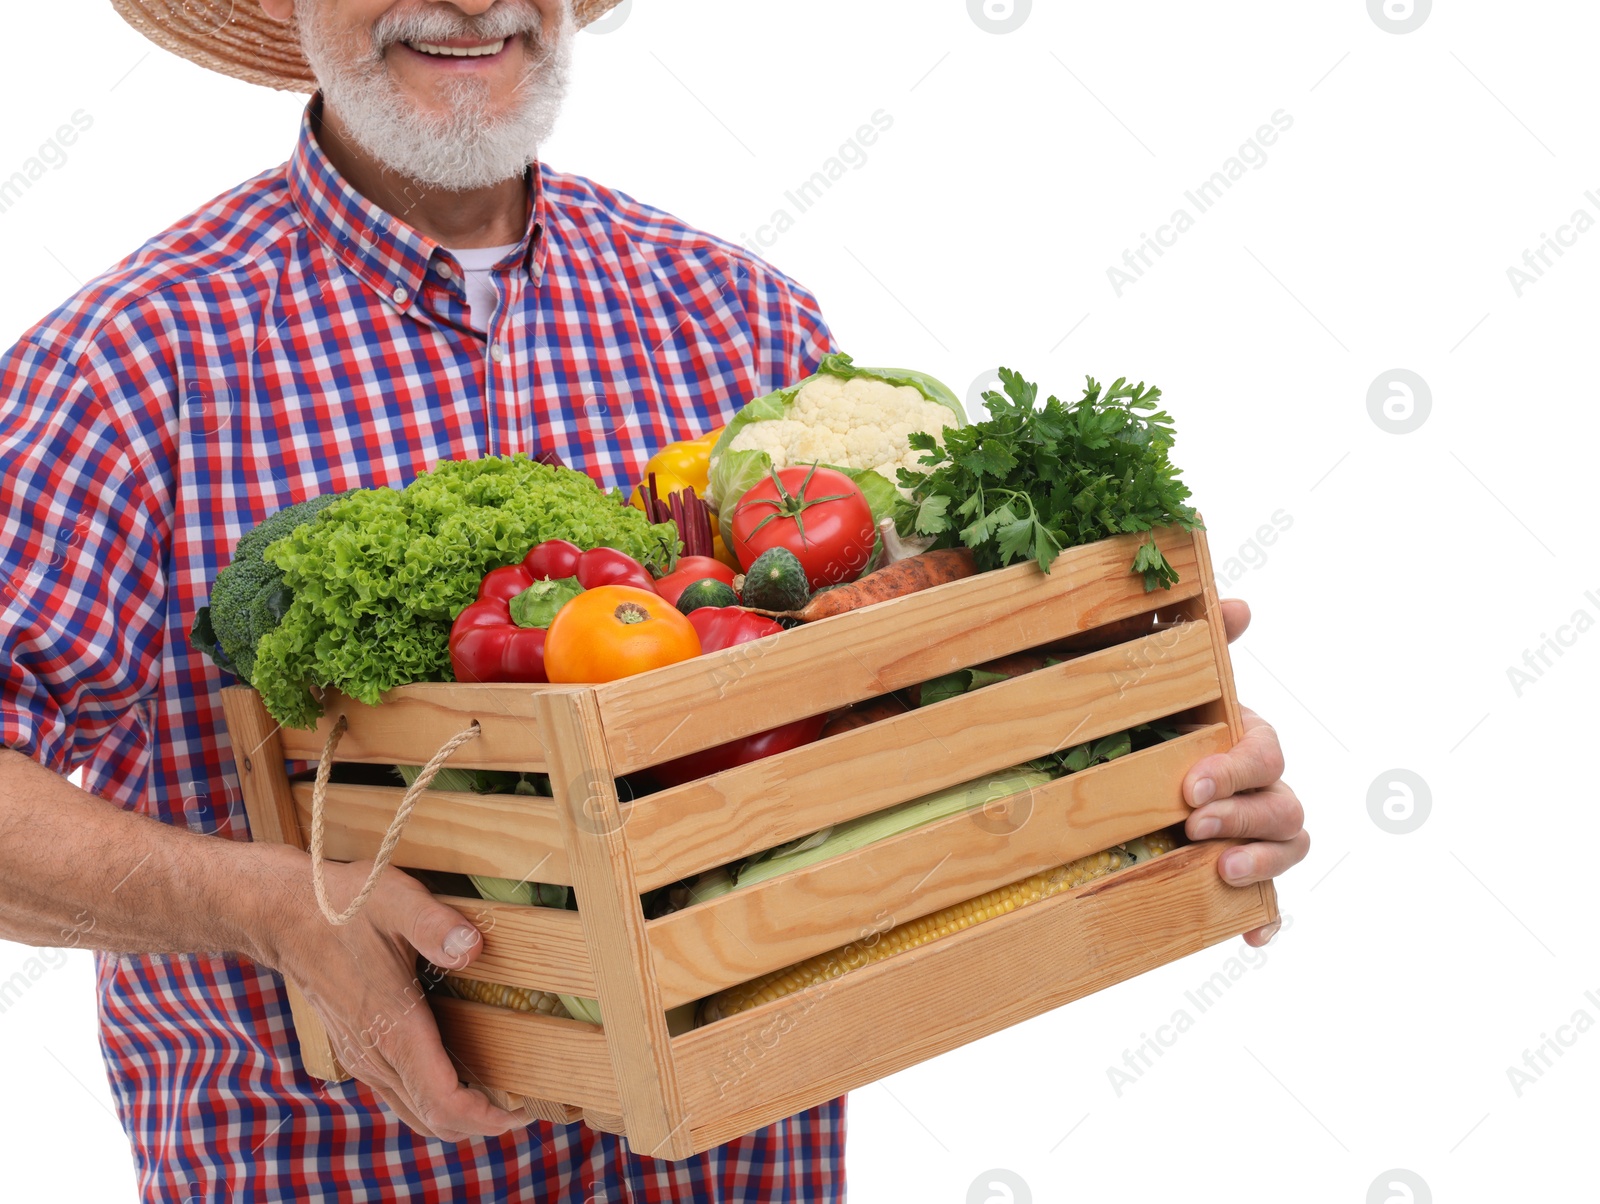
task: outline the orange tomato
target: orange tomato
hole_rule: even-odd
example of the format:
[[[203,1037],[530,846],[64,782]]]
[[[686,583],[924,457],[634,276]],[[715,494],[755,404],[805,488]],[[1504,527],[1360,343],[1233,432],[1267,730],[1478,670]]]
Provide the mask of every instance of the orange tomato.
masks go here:
[[[700,640],[691,622],[661,596],[632,586],[608,585],[585,591],[564,605],[550,624],[545,647],[545,667],[549,681],[557,683],[596,683],[610,681],[700,655]]]

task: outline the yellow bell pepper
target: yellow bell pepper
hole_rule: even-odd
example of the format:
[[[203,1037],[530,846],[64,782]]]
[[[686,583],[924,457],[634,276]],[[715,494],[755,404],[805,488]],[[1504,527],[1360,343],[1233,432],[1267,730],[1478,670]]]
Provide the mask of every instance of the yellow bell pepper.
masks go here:
[[[643,478],[634,491],[631,500],[636,508],[643,510],[644,489],[651,473],[656,475],[658,496],[664,501],[674,492],[687,488],[693,489],[698,497],[707,493],[710,451],[724,428],[719,427],[697,438],[670,443],[657,452],[647,463]]]

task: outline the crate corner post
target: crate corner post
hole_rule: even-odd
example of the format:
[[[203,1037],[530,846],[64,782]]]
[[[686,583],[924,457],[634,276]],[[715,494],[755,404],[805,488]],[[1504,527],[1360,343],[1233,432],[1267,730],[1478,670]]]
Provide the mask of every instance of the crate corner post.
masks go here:
[[[253,840],[306,848],[291,793],[279,725],[269,716],[257,691],[244,685],[223,688],[222,699],[235,764]],[[309,1075],[328,1082],[343,1082],[351,1076],[339,1063],[323,1022],[296,984],[285,980],[294,1033],[300,1048],[302,1065]]]
[[[673,1160],[695,1152],[680,1093],[672,1046],[616,788],[612,761],[595,689],[581,687],[540,693],[538,726],[545,750],[585,942],[590,952],[602,1013],[603,1029],[622,1104],[622,1117],[596,1114],[588,1119],[591,1127],[612,1132],[624,1131],[633,1153]]]
[[[1241,707],[1238,701],[1229,645],[1220,605],[1220,598],[1203,517],[1197,513],[1200,524],[1191,531],[1202,588],[1200,593],[1177,608],[1189,620],[1205,620],[1209,626],[1221,697],[1195,710],[1197,717],[1206,722],[1227,724],[1235,744],[1244,736]],[[1275,884],[1269,880],[1257,884],[1266,923],[1276,921],[1279,913]]]

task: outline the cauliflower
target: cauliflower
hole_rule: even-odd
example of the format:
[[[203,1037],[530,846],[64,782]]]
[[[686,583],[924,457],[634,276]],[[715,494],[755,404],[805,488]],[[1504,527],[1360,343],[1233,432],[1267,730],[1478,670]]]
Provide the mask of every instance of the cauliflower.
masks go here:
[[[788,417],[750,423],[729,443],[729,450],[766,452],[775,468],[818,462],[843,467],[874,470],[891,482],[896,482],[899,467],[920,470],[921,452],[910,449],[907,438],[914,431],[926,431],[942,442],[942,430],[954,418],[949,407],[927,400],[917,388],[864,377],[843,378],[819,374],[807,380],[795,394]]]

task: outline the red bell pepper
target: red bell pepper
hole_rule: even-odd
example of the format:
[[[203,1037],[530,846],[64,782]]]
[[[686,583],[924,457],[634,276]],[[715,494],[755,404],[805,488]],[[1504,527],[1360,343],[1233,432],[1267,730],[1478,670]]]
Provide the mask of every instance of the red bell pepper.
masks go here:
[[[819,715],[805,718],[691,754],[653,767],[650,772],[663,786],[673,786],[808,744],[818,738],[828,716]],[[784,630],[777,622],[736,607],[700,607],[687,616],[700,638],[703,653],[717,651],[774,634]]]
[[[643,565],[614,548],[581,549],[566,540],[547,540],[530,550],[521,563],[493,569],[480,582],[477,599],[456,617],[448,642],[454,678],[466,682],[546,682],[544,663],[545,631],[559,606],[583,590],[606,584],[627,584],[653,591],[653,580]],[[554,588],[533,588],[548,581]]]

